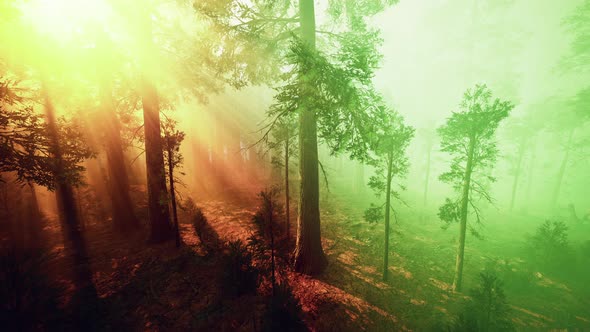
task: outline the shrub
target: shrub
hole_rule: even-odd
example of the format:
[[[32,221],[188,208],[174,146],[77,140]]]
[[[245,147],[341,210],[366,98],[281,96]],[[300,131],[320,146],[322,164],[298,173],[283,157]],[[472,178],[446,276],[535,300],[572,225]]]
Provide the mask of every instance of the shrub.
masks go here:
[[[255,293],[258,285],[258,280],[259,272],[252,264],[252,256],[247,247],[239,240],[228,242],[227,251],[223,258],[222,289],[225,295],[232,296],[238,296],[246,294],[251,294]]]
[[[274,288],[275,290],[274,294],[270,297],[263,321],[262,331],[303,331],[308,330],[301,319],[302,310],[300,304],[293,294],[292,289],[286,280],[281,283],[276,284]]]
[[[472,289],[471,294],[471,299],[466,305],[463,312],[459,316],[451,330],[458,331],[510,331],[514,329],[509,317],[510,312],[509,307],[504,294],[502,283],[494,272],[486,271],[480,274],[480,284],[478,288]]]
[[[20,251],[4,249],[0,253],[0,320],[4,329],[9,330],[25,331],[30,330],[52,330],[58,327],[64,315],[59,307],[59,297],[63,290],[51,281],[44,272],[42,267],[49,257],[37,251]]]
[[[538,228],[536,232],[529,240],[529,244],[530,254],[534,263],[543,268],[554,269],[564,264],[570,263],[571,257],[567,235],[567,228],[566,224],[560,221],[551,221],[547,220]]]
[[[286,230],[285,224],[278,221],[283,219],[283,207],[279,201],[278,196],[280,192],[279,187],[275,187],[263,190],[258,194],[259,200],[259,205],[257,210],[253,217],[253,222],[257,225],[259,232],[264,238],[269,239],[271,238],[271,231],[275,238],[280,234],[284,234]]]

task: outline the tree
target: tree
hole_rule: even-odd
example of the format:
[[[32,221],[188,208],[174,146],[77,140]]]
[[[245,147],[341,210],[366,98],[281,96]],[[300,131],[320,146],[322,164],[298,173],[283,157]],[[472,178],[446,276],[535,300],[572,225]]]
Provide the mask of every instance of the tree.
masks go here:
[[[424,143],[424,147],[426,151],[426,164],[424,186],[423,199],[423,203],[425,207],[427,204],[428,193],[429,187],[431,174],[431,163],[433,147],[435,146],[436,132],[434,127],[428,127],[419,129],[419,136],[423,137]]]
[[[180,146],[185,137],[185,133],[177,129],[177,122],[167,117],[166,119],[162,124],[163,141],[165,166],[166,165],[168,171],[167,175],[169,182],[169,189],[173,215],[173,222],[175,237],[176,247],[180,247],[180,234],[178,222],[176,196],[174,170],[182,165],[183,157],[180,151]]]
[[[297,240],[294,255],[294,264],[297,271],[309,274],[319,274],[327,264],[321,243],[319,195],[318,137],[328,144],[334,153],[345,151],[357,158],[367,153],[366,128],[372,120],[369,115],[379,98],[372,88],[371,79],[380,59],[377,49],[380,39],[377,31],[369,27],[365,20],[395,2],[391,0],[329,2],[327,12],[331,25],[331,32],[316,28],[314,0],[300,0],[298,4],[287,1],[258,1],[250,3],[226,0],[214,3],[204,2],[195,2],[195,8],[209,17],[224,37],[220,41],[221,58],[235,65],[221,67],[225,72],[230,83],[237,87],[253,83],[282,81],[283,85],[279,87],[275,99],[275,105],[268,113],[272,125],[277,119],[290,113],[296,113],[299,119],[300,191]]]
[[[285,212],[287,239],[290,239],[290,164],[293,157],[297,156],[296,150],[297,146],[296,137],[297,139],[297,123],[295,117],[283,117],[277,121],[267,143],[270,149],[276,152],[273,156],[272,163],[277,167],[282,167],[284,170],[284,183],[285,205]]]
[[[468,226],[467,221],[470,207],[475,215],[477,223],[481,222],[480,210],[476,204],[479,200],[483,199],[491,203],[492,199],[483,181],[494,182],[494,178],[485,172],[494,166],[498,152],[495,140],[495,133],[501,121],[507,118],[514,106],[511,102],[498,99],[492,99],[492,91],[484,84],[479,84],[472,88],[467,90],[459,106],[460,110],[452,113],[445,124],[438,129],[441,140],[441,150],[450,154],[452,158],[449,171],[440,175],[440,180],[453,186],[459,197],[452,200],[448,198],[440,208],[438,214],[439,218],[448,224],[455,222],[460,222],[458,249],[453,287],[455,291],[461,291],[463,269],[466,232]],[[478,234],[474,227],[469,227],[473,234]]]
[[[390,229],[390,212],[395,211],[391,204],[391,198],[401,199],[399,192],[392,189],[392,182],[394,178],[405,176],[408,172],[409,164],[406,154],[406,150],[410,142],[414,135],[414,129],[404,124],[403,119],[399,114],[390,111],[389,119],[385,127],[377,133],[376,137],[375,158],[369,161],[369,164],[375,167],[375,175],[371,176],[369,181],[369,185],[378,196],[385,193],[385,203],[380,206],[372,205],[365,213],[365,219],[370,222],[377,222],[383,219],[383,208],[385,212],[384,253],[383,268],[383,280],[386,281],[388,276],[389,249]],[[400,185],[401,190],[405,188]]]
[[[18,181],[25,184],[34,183],[50,190],[56,190],[56,185],[54,175],[57,161],[56,156],[52,154],[52,144],[49,123],[34,109],[37,102],[33,96],[22,95],[25,93],[32,94],[30,90],[20,87],[13,81],[0,77],[0,156],[0,172],[15,172]],[[63,180],[72,185],[79,185],[82,181],[82,174],[85,168],[80,164],[84,160],[92,157],[94,153],[85,143],[80,122],[75,120],[69,121],[64,118],[60,118],[56,120],[57,138],[61,141],[66,142],[61,149],[61,166],[66,176]]]

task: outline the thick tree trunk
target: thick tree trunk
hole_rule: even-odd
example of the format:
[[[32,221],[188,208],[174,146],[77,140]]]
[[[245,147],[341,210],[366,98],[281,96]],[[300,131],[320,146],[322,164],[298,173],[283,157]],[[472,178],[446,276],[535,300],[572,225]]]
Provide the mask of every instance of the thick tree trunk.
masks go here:
[[[388,164],[386,189],[385,218],[384,246],[384,252],[383,281],[386,281],[388,277],[389,247],[390,220],[391,200],[391,186],[392,176],[393,154],[389,152],[388,159]]]
[[[168,172],[169,176],[170,196],[172,207],[173,219],[174,225],[175,239],[175,243],[176,247],[180,247],[180,234],[178,222],[177,209],[175,193],[174,181],[173,164],[173,152],[170,146],[170,142],[168,142],[168,148],[167,152],[168,156]]]
[[[519,154],[516,167],[516,170],[512,187],[511,198],[510,207],[510,211],[512,211],[514,206],[516,193],[520,177],[522,160],[525,152],[525,140],[523,139],[520,144],[519,147]]]
[[[317,132],[316,112],[305,104],[305,100],[303,106],[299,113],[300,174],[301,182],[297,237],[294,258],[295,271],[309,274],[320,274],[327,265],[327,260],[323,251],[321,240],[319,201],[319,186]],[[315,23],[314,4],[313,0],[300,0],[300,23],[302,40],[309,47],[315,48]],[[314,88],[306,84],[306,72],[301,72],[300,77],[304,90]],[[306,96],[301,96],[304,101]],[[311,70],[309,67],[303,70]]]
[[[551,203],[552,207],[555,207],[558,201],[559,196],[566,168],[569,161],[570,152],[573,136],[575,130],[573,128],[569,134],[565,154],[561,164],[557,178],[557,182],[554,189]]]
[[[144,121],[146,166],[148,197],[148,211],[150,223],[150,242],[155,243],[163,242],[171,238],[172,232],[169,221],[169,215],[168,202],[161,137],[160,125],[159,104],[156,88],[148,82],[144,80],[143,84],[142,99]]]
[[[475,138],[471,137],[469,145],[468,156],[466,167],[462,193],[460,216],[460,232],[457,256],[456,259],[456,266],[453,287],[453,291],[461,291],[463,274],[464,256],[466,233],[466,229],[468,210],[470,186],[472,170],[472,165],[475,142]]]
[[[127,233],[139,227],[139,222],[134,212],[130,194],[129,180],[125,163],[120,130],[120,123],[113,103],[110,84],[105,81],[101,87],[101,95],[104,113],[106,118],[105,135],[105,148],[107,159],[107,163],[109,178],[108,185],[112,211],[113,225],[120,232]]]

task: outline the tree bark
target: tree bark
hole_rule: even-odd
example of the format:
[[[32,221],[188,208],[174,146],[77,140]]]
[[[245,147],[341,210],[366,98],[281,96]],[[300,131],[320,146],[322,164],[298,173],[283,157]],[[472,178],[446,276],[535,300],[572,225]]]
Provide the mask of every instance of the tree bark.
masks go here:
[[[570,152],[573,136],[575,130],[571,129],[568,139],[565,154],[561,164],[557,178],[557,182],[553,193],[551,205],[553,207],[555,207],[558,201],[559,195],[565,172],[567,165],[569,161]]]
[[[456,260],[456,266],[453,286],[453,290],[458,292],[461,291],[463,274],[464,256],[466,233],[467,216],[468,212],[469,197],[473,158],[475,143],[475,138],[472,136],[469,143],[468,156],[462,193],[460,216],[460,232],[458,250]]]
[[[429,143],[427,147],[427,152],[426,171],[425,180],[423,198],[423,203],[425,207],[427,204],[427,199],[429,183],[430,176],[431,160],[432,145],[429,141]]]
[[[383,281],[386,281],[388,277],[389,247],[390,218],[391,200],[391,188],[392,174],[393,158],[393,154],[390,152],[388,156],[388,164],[386,189],[385,220],[384,245],[384,250]]]
[[[533,180],[533,176],[534,168],[536,160],[536,141],[533,141],[531,149],[531,158],[528,170],[528,175],[526,193],[526,200],[525,211],[529,212],[528,211],[528,206],[530,206],[531,202],[531,192]]]
[[[30,208],[28,212],[29,219],[28,224],[29,222],[29,248],[40,248],[44,246],[44,240],[41,229],[42,227],[41,217],[42,217],[34,184],[31,182],[27,182],[31,198],[30,201]]]
[[[153,243],[159,243],[170,239],[172,232],[169,221],[169,214],[167,193],[161,137],[159,107],[159,103],[156,89],[152,84],[144,80],[142,92],[142,101],[144,121],[146,166],[148,197],[148,213],[151,227],[149,241]]]
[[[522,140],[519,146],[519,154],[516,167],[516,172],[514,178],[511,195],[510,210],[511,211],[512,211],[514,206],[517,187],[518,187],[518,182],[520,178],[522,160],[525,152],[525,139],[522,139]]]
[[[285,146],[285,202],[286,224],[287,242],[290,238],[290,207],[289,176],[289,136],[288,131],[286,135]]]
[[[301,182],[297,236],[294,260],[295,271],[307,274],[320,274],[327,265],[327,260],[323,251],[321,240],[319,205],[319,186],[317,132],[316,111],[304,104],[299,113],[300,174]],[[307,46],[315,49],[315,23],[314,4],[313,0],[300,0],[299,3],[301,32],[302,40]],[[304,89],[312,89],[306,78],[307,73],[303,72],[299,76]],[[305,96],[301,96],[305,101]],[[303,70],[311,70],[307,68]]]

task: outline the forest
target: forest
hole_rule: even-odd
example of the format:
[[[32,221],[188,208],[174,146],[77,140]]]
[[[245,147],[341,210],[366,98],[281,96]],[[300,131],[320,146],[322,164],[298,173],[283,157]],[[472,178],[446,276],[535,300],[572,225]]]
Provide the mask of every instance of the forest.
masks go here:
[[[0,331],[590,331],[590,0],[59,0],[0,0]]]

